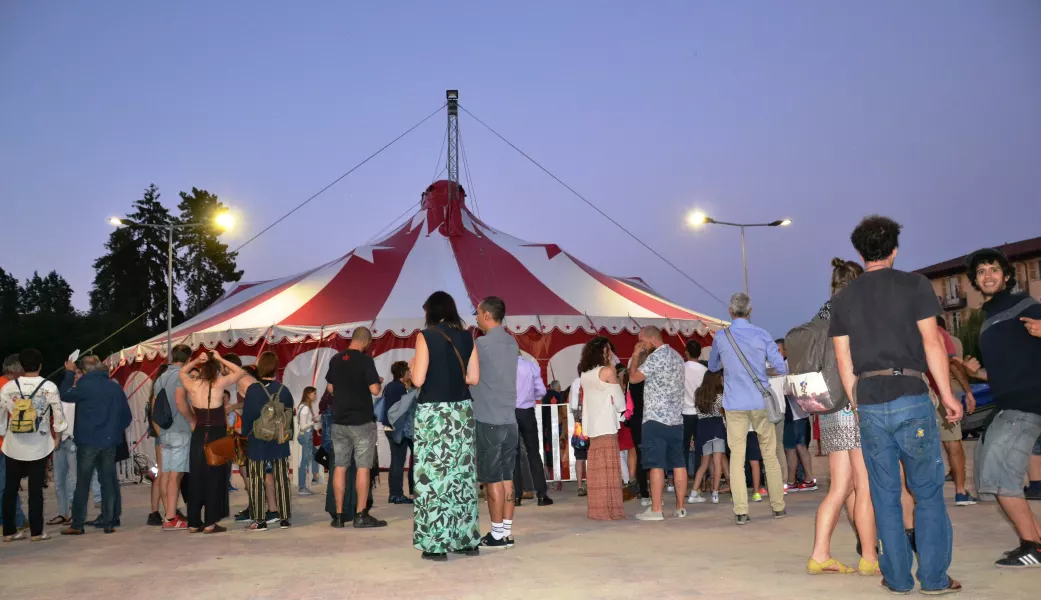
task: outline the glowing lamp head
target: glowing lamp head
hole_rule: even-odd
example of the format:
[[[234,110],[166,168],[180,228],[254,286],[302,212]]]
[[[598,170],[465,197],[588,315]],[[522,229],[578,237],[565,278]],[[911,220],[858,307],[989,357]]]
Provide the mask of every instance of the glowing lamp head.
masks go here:
[[[122,221],[118,218],[114,217],[110,217],[108,221],[110,225],[114,226],[115,227],[119,227],[123,225]]]
[[[235,217],[229,212],[221,212],[215,218],[215,224],[222,229],[226,231],[232,229],[235,224]]]
[[[694,211],[688,215],[687,221],[690,226],[695,227],[708,223],[710,220],[703,212],[699,211]]]

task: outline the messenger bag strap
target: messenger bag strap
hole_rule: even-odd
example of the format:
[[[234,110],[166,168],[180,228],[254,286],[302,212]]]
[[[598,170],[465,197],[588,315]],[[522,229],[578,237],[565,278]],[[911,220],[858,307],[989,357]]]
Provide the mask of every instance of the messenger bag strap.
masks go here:
[[[753,379],[762,396],[765,398],[771,396],[753,370],[733,336],[729,328],[724,328],[724,332],[729,342],[734,349],[741,362],[749,376]]]
[[[1038,304],[1038,302],[1032,298],[1025,298],[1014,306],[998,313],[985,320],[980,329],[980,337],[988,329],[1000,322],[1014,318],[1031,306]]]

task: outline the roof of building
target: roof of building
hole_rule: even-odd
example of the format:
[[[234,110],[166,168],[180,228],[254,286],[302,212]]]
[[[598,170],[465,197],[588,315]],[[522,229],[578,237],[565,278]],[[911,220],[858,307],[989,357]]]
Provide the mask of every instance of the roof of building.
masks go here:
[[[1041,237],[1034,238],[1005,244],[996,247],[1004,252],[1010,261],[1018,261],[1034,257],[1041,256]],[[965,262],[969,254],[920,269],[915,272],[930,278],[952,275],[965,271],[967,267]]]

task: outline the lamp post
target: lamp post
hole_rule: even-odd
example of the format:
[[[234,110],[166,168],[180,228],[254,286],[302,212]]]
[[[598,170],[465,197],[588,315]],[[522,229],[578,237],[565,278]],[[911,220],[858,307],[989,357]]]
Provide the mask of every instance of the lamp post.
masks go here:
[[[697,211],[692,213],[688,217],[688,222],[691,226],[696,227],[705,224],[711,224],[736,227],[740,229],[744,285],[744,289],[746,296],[749,292],[747,266],[747,259],[745,237],[745,229],[749,227],[784,227],[791,224],[791,219],[786,219],[778,220],[766,223],[757,223],[743,224],[719,221],[707,216],[703,213]]]
[[[116,227],[124,226],[165,230],[167,234],[168,246],[168,272],[167,282],[168,286],[167,309],[167,364],[172,361],[172,315],[174,282],[173,265],[173,235],[175,230],[186,229],[204,228],[212,226],[206,223],[141,223],[113,217],[109,219],[109,223]],[[221,212],[214,218],[214,225],[225,231],[230,230],[234,225],[234,216],[227,212]]]

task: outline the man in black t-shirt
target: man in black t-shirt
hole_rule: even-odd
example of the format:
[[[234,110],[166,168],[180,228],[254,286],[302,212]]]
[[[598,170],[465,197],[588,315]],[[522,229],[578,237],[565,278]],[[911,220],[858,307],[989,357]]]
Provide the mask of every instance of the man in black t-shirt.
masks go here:
[[[353,457],[357,466],[356,484],[358,503],[353,524],[355,528],[384,527],[387,523],[370,515],[367,506],[371,471],[375,458],[377,439],[377,426],[373,406],[373,397],[381,393],[382,379],[378,374],[373,359],[364,352],[372,343],[372,334],[366,327],[359,327],[353,331],[348,349],[334,356],[330,361],[326,378],[328,391],[333,394],[333,420],[330,432],[334,448],[335,467],[333,473],[337,515],[331,525],[337,528],[344,528],[343,505],[346,488],[346,473]]]
[[[842,382],[858,417],[864,458],[868,470],[879,539],[884,550],[879,559],[884,586],[894,593],[906,593],[915,586],[911,571],[913,554],[902,520],[900,463],[902,458],[908,486],[915,499],[916,543],[919,559],[919,578],[923,592],[940,593],[959,590],[961,585],[947,575],[952,551],[952,529],[943,498],[945,473],[935,410],[924,377],[927,368],[936,382],[948,421],[959,421],[963,410],[951,392],[947,354],[939,338],[935,317],[941,309],[929,281],[921,275],[894,270],[900,226],[889,218],[874,215],[863,220],[852,233],[851,241],[864,262],[865,272],[833,298],[830,327]]]
[[[1041,565],[1041,527],[1025,499],[1022,484],[1027,472],[1029,457],[1041,433],[1041,338],[1037,325],[1041,320],[1041,304],[1025,294],[1008,291],[1015,286],[1015,272],[1002,252],[995,249],[983,249],[971,254],[967,262],[971,284],[986,298],[982,308],[986,319],[980,329],[979,347],[988,367],[982,371],[978,360],[966,356],[965,364],[970,373],[989,382],[994,399],[999,411],[985,432],[974,465],[978,492],[997,496],[999,503],[1020,538],[1020,545],[995,562],[998,567],[1036,567]]]

